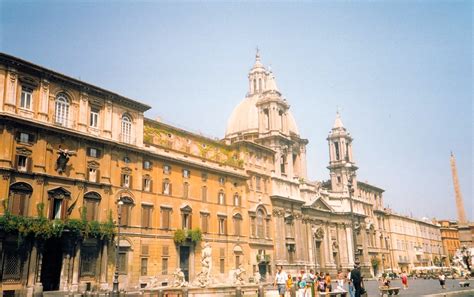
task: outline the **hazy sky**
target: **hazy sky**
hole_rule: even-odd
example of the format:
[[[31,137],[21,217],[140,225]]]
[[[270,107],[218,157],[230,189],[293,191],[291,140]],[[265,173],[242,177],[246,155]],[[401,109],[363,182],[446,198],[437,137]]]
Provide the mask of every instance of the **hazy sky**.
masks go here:
[[[308,139],[308,171],[311,179],[328,179],[328,148],[326,137],[333,124],[338,105],[344,123],[355,139],[353,144],[354,156],[359,167],[358,178],[385,189],[385,204],[403,214],[443,218],[456,218],[456,212],[449,158],[451,149],[457,158],[461,188],[468,216],[474,220],[472,185],[473,178],[472,35],[472,5],[470,1],[324,2],[226,2],[155,2],[91,1],[85,2],[55,1],[27,2],[2,0],[0,4],[0,47],[2,51],[146,103],[154,107],[145,115],[151,118],[159,117],[169,123],[215,137],[223,138],[228,117],[247,92],[247,74],[253,64],[256,46],[260,47],[263,64],[272,66],[280,90],[290,103],[302,137]]]

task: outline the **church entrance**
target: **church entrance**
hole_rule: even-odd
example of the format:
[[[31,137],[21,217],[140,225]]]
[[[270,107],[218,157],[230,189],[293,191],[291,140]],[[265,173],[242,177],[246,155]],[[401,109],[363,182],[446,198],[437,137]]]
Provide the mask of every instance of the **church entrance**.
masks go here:
[[[49,239],[45,244],[43,252],[41,272],[41,282],[43,286],[43,291],[50,291],[59,290],[60,278],[62,263],[62,255],[61,242],[56,239]]]
[[[181,246],[180,249],[180,268],[184,274],[185,276],[185,280],[188,281],[189,281],[189,265],[190,247],[188,246]]]

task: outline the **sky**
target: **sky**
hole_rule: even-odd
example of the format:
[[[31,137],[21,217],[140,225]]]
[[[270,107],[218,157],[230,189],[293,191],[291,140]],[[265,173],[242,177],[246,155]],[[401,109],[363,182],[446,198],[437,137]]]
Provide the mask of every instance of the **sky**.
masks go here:
[[[248,86],[247,75],[254,62],[256,46],[260,49],[262,62],[274,72],[280,90],[288,101],[302,137],[310,140],[307,151],[308,173],[311,180],[325,180],[329,178],[327,137],[339,109],[344,124],[354,138],[353,148],[359,179],[385,189],[385,205],[402,214],[420,217],[456,219],[455,199],[449,159],[451,150],[456,157],[461,189],[468,217],[473,221],[473,144],[472,1],[327,1],[319,2],[297,1],[222,2],[212,1],[173,2],[83,1],[2,1],[0,5],[0,51],[10,54],[153,106],[145,115],[214,138],[223,138],[227,121],[234,107],[244,99]]]

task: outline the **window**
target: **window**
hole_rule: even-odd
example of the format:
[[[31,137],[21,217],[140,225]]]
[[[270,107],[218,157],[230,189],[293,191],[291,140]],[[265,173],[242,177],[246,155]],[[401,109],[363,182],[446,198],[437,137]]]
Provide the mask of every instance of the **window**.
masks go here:
[[[234,196],[233,203],[234,201],[234,206],[241,206],[241,199],[239,195],[237,194],[239,193],[235,193]]]
[[[91,221],[99,220],[98,219],[98,215],[99,205],[101,198],[101,196],[96,192],[89,192],[84,195],[84,204],[86,220],[90,222]]]
[[[29,143],[30,134],[21,132],[20,134],[19,141],[22,143]]]
[[[264,213],[260,208],[257,212],[257,218],[256,216],[257,224],[257,237],[260,238],[264,238],[264,229],[265,231],[264,222]]]
[[[240,214],[236,214],[233,219],[234,227],[234,235],[237,236],[241,236],[241,230],[242,216]]]
[[[140,265],[141,276],[147,276],[148,259],[149,258],[141,258],[141,267]]]
[[[341,176],[337,176],[337,183],[341,183]]]
[[[264,109],[264,119],[265,127],[267,130],[270,129],[270,122],[269,111],[268,109]]]
[[[163,165],[163,173],[166,174],[170,174],[171,172],[171,166],[169,165]]]
[[[121,134],[122,142],[129,143],[131,143],[132,123],[132,122],[131,118],[127,115],[123,115],[122,117],[121,124]]]
[[[171,208],[163,208],[162,206],[161,211],[161,228],[164,229],[170,229],[170,222],[171,212]]]
[[[251,236],[254,237],[255,237],[256,233],[255,231],[256,229],[256,219],[255,217],[251,217]]]
[[[150,192],[152,191],[152,181],[150,177],[149,176],[145,176],[144,178],[143,176],[143,191]]]
[[[150,170],[152,166],[152,165],[151,161],[147,160],[146,159],[143,163],[143,168],[147,170]]]
[[[89,157],[100,158],[101,154],[101,150],[97,149],[98,148],[89,147],[87,150],[87,154]]]
[[[219,216],[218,218],[219,230],[219,234],[222,235],[226,235],[227,233],[227,218],[223,216]]]
[[[91,182],[97,182],[97,172],[98,170],[94,168],[89,168],[88,171],[88,180]]]
[[[32,108],[32,94],[33,90],[31,88],[23,87],[22,89],[20,103],[20,108],[31,110]]]
[[[118,268],[119,274],[127,274],[128,269],[127,268],[128,264],[127,257],[127,252],[121,248],[119,248],[119,250],[118,257],[119,255]]]
[[[131,175],[127,174],[122,174],[121,185],[123,187],[127,188],[131,188]]]
[[[186,169],[183,169],[183,177],[186,178],[190,178],[190,170]]]
[[[202,202],[207,202],[207,186],[202,186],[201,196],[202,200]]]
[[[225,273],[225,248],[220,248],[220,262],[219,260],[220,272],[221,274]]]
[[[68,127],[69,125],[69,118],[68,120],[69,112],[69,101],[66,95],[62,93],[61,93],[57,96],[55,104],[55,123],[62,126]]]
[[[152,226],[152,221],[151,223],[152,215],[152,206],[150,205],[142,205],[142,209],[141,226],[144,228],[151,228]]]
[[[168,273],[168,258],[164,257],[162,257],[162,275],[167,275]]]
[[[260,176],[256,176],[256,191],[261,191],[261,178]]]
[[[239,268],[240,266],[240,255],[235,255],[235,269]]]
[[[17,170],[23,172],[29,171],[28,170],[28,163],[32,159],[22,155],[17,155]]]
[[[204,233],[208,233],[209,231],[209,213],[201,213],[201,231]]]
[[[188,182],[184,182],[183,187],[183,198],[188,198],[189,196],[189,184]]]
[[[23,183],[16,183],[11,185],[9,191],[9,209],[10,213],[14,215],[25,216],[28,214],[29,196],[30,197],[32,193],[32,188],[29,184]]]
[[[281,110],[279,110],[278,115],[279,113],[280,123],[280,127],[282,131],[284,128],[284,112]]]
[[[280,161],[280,169],[282,174],[285,174],[286,170],[286,156],[284,155],[282,155]]]
[[[120,218],[120,222],[121,226],[130,226],[131,216],[131,212],[133,204],[133,200],[131,198],[127,197],[120,198],[123,203],[120,208],[121,217]]]
[[[63,200],[61,199],[53,199],[52,202],[52,209],[53,207],[52,215],[52,219],[61,219],[62,217]]]
[[[98,128],[99,117],[99,113],[101,111],[97,108],[92,107],[90,113],[90,127],[97,128]]]
[[[223,205],[225,205],[225,195],[223,191],[221,190],[218,194],[218,204]]]
[[[183,212],[182,215],[182,229],[187,230],[192,228],[192,214],[188,212]]]
[[[225,178],[223,177],[219,177],[219,183],[220,185],[224,185],[225,183]]]
[[[340,160],[340,159],[339,143],[338,142],[334,142],[335,153],[336,155],[336,160]]]
[[[291,218],[287,218],[289,219],[285,219],[285,227],[286,237],[289,238],[294,238],[294,228],[293,219]]]
[[[163,182],[162,193],[165,195],[172,195],[172,185],[168,179],[165,179]]]
[[[98,253],[96,248],[92,246],[84,246],[81,248],[81,252],[80,254],[81,258],[80,273],[81,276],[94,276],[96,275],[96,271],[97,263]]]

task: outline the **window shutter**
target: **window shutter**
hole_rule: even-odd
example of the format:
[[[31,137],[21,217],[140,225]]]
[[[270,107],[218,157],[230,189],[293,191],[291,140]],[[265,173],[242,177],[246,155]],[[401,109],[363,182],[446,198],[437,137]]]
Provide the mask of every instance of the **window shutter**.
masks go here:
[[[16,155],[15,158],[15,162],[14,166],[17,170],[18,169],[19,157],[19,155]]]
[[[121,174],[121,183],[120,184],[122,188],[124,184],[124,174]]]
[[[89,156],[90,158],[91,154],[91,148],[89,147],[87,147],[86,152],[87,156]]]
[[[55,199],[53,198],[49,198],[49,218],[52,219],[54,218],[54,203]]]
[[[100,171],[98,168],[96,171],[96,182],[100,182]]]
[[[34,143],[36,138],[34,134],[29,134],[29,143]]]
[[[164,194],[165,190],[165,183],[163,180],[162,187],[162,194]]]
[[[32,171],[32,164],[33,162],[31,157],[28,157],[27,160],[27,172],[31,173]]]
[[[132,189],[133,187],[133,176],[131,175],[129,175],[129,189]]]
[[[189,214],[189,229],[192,229],[192,214]]]
[[[67,199],[63,199],[62,202],[61,214],[61,218],[62,220],[66,219],[68,205],[68,201]]]
[[[25,216],[27,215],[27,200],[28,196],[25,194],[19,194],[20,204],[20,210],[19,214]]]
[[[146,178],[143,178],[142,181],[142,190],[145,191],[146,185]]]
[[[169,194],[171,197],[172,193],[172,185],[170,182],[169,187]]]
[[[21,132],[19,131],[18,130],[15,134],[15,139],[18,143],[20,140],[20,136]]]
[[[11,196],[12,201],[11,202],[11,213],[15,215],[19,215],[20,213],[20,201],[21,197],[20,196],[18,193],[13,193]]]
[[[96,150],[97,158],[100,158],[101,156],[101,150],[97,149]]]
[[[153,192],[153,180],[150,179],[150,187],[149,191],[152,192]]]

